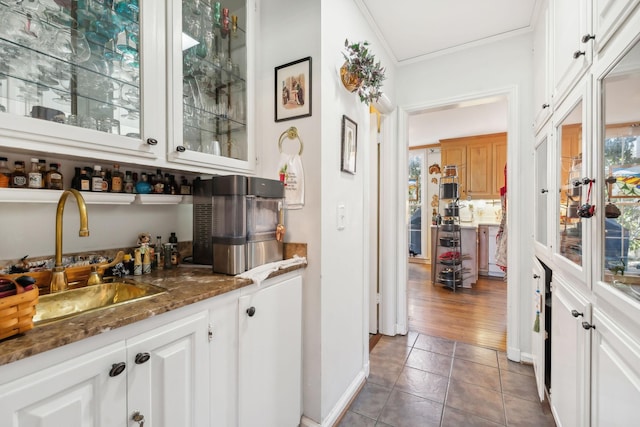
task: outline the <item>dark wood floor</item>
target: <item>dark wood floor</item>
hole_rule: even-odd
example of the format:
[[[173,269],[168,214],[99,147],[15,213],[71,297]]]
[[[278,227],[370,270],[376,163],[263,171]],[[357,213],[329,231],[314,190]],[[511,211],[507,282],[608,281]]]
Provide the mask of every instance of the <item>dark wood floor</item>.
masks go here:
[[[428,264],[409,263],[409,269],[407,290],[408,304],[409,330],[416,332],[494,349],[506,352],[506,331],[507,287],[505,280],[497,279],[481,278],[472,289],[457,289],[455,293],[439,284],[433,285],[430,279],[430,268]]]

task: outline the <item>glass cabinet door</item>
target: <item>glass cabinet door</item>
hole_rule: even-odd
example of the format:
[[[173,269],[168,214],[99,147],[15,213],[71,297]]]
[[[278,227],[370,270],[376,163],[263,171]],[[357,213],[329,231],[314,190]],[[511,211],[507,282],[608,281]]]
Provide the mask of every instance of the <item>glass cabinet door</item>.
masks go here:
[[[640,63],[640,43],[635,45],[609,73],[602,82],[604,128],[602,138],[598,144],[603,168],[601,175],[604,179],[604,189],[600,203],[604,213],[598,234],[602,257],[601,262],[601,279],[608,282],[625,283],[640,296]]]
[[[86,144],[96,143],[124,149],[149,151],[141,142],[142,127],[141,76],[140,52],[142,48],[140,9],[138,0],[48,0],[10,1],[0,0],[0,110],[0,128],[39,133],[43,135],[81,141]],[[69,127],[76,127],[71,133]]]
[[[557,178],[558,179],[557,188],[559,188],[558,237],[557,251],[563,257],[579,266],[583,266],[583,245],[584,233],[581,212],[581,207],[586,200],[588,184],[583,186],[583,179],[586,175],[583,166],[583,159],[582,142],[583,128],[582,119],[583,103],[581,99],[571,109],[556,128],[556,139],[558,146],[559,159]]]
[[[169,158],[176,162],[197,163],[233,168],[248,169],[252,167],[252,151],[247,130],[248,115],[247,102],[247,72],[248,68],[247,35],[248,16],[245,0],[231,0],[223,2],[204,0],[184,0],[180,3],[174,1],[172,25],[173,42],[172,51],[173,64],[171,79],[174,86],[170,102],[174,117],[173,140],[173,150]]]
[[[535,149],[534,161],[535,165],[535,229],[534,233],[535,241],[546,247],[548,244],[548,211],[549,183],[547,182],[548,172],[547,168],[548,162],[548,138],[546,132],[544,132]]]

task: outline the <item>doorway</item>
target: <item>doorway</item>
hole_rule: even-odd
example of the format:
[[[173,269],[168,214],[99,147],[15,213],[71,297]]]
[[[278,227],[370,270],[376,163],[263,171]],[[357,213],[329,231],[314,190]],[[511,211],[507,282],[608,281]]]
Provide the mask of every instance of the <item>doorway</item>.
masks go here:
[[[437,184],[430,189],[428,182],[421,178],[420,204],[412,203],[411,186],[417,175],[416,164],[424,170],[434,165],[443,166],[440,161],[440,140],[504,132],[508,132],[509,102],[508,94],[502,94],[439,105],[408,112],[406,133],[409,147],[407,164],[409,185],[406,223],[409,231],[408,275],[407,286],[408,321],[412,330],[505,351],[507,347],[507,308],[508,286],[505,281],[480,276],[472,287],[454,293],[431,282],[430,267],[434,261],[429,253],[430,244],[425,244],[422,240],[432,241],[429,235],[433,208],[438,211]],[[497,203],[500,207],[500,200],[484,200],[470,197],[461,203],[461,210],[465,210],[467,226],[477,226],[479,222],[477,208],[486,206],[487,211]],[[416,212],[420,213],[422,226],[419,240],[415,225]],[[426,152],[438,150],[436,162],[426,161]],[[421,257],[415,252],[420,239]],[[493,220],[497,224],[501,221],[497,216]],[[476,218],[473,211],[474,204],[476,208]],[[483,216],[484,224],[488,216]]]

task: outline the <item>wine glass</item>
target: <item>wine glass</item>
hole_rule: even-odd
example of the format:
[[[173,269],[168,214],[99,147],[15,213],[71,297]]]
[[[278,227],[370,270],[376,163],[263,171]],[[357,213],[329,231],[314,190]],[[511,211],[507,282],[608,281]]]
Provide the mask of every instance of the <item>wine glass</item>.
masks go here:
[[[72,28],[59,28],[52,37],[51,46],[56,55],[65,60],[80,63],[86,62],[91,56],[91,50],[88,42],[83,32],[77,30]]]

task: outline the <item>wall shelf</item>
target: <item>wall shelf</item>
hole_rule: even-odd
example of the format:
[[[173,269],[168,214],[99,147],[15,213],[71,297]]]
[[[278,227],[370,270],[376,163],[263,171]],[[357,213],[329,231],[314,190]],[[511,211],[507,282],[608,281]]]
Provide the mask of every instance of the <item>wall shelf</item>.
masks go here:
[[[192,196],[155,194],[146,194],[87,192],[81,192],[86,204],[89,205],[126,205],[133,204],[156,205],[163,204],[167,205],[174,204],[188,204],[192,203]],[[61,190],[29,189],[5,188],[0,188],[0,203],[26,203],[57,204],[63,191]]]

